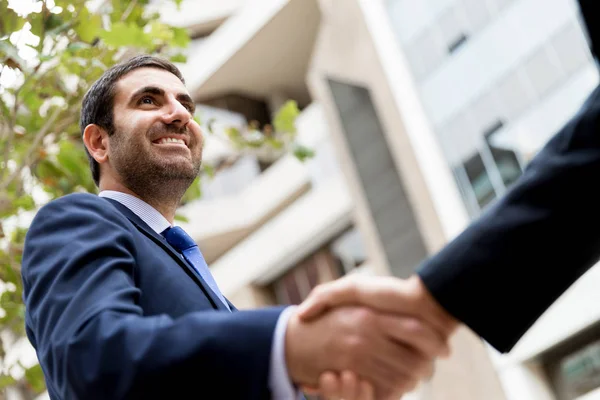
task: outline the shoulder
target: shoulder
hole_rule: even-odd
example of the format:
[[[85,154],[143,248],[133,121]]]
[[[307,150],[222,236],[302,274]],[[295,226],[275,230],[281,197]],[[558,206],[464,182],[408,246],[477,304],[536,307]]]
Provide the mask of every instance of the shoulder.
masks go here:
[[[95,226],[113,229],[117,227],[128,230],[130,225],[126,217],[118,211],[108,200],[93,194],[85,193],[73,193],[51,201],[39,209],[32,221],[29,229],[28,236],[42,233],[44,236],[62,232],[66,229],[71,232],[87,227],[91,227]]]
[[[94,194],[86,193],[73,193],[51,201],[40,208],[36,214],[34,222],[42,217],[65,218],[70,218],[83,215],[104,217],[108,214],[114,214],[115,209],[109,201]]]

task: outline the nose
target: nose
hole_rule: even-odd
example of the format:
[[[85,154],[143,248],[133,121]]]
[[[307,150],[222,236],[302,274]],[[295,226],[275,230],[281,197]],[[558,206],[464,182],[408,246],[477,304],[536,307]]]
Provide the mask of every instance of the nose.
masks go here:
[[[165,112],[162,117],[164,123],[168,125],[175,125],[178,127],[182,127],[186,126],[192,117],[190,111],[181,103],[176,99],[174,97],[170,97],[167,104]]]

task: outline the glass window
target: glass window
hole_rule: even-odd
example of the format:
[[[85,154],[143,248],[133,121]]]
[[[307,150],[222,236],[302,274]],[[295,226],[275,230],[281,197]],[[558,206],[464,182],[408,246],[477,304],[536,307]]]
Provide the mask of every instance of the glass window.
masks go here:
[[[473,190],[480,208],[484,208],[488,204],[497,197],[496,193],[480,154],[476,153],[463,164],[465,171]]]
[[[447,41],[446,43],[449,52],[453,52],[465,43],[469,34],[468,25],[466,18],[461,7],[458,7],[453,5],[446,10],[440,17],[436,24],[438,26],[441,36]]]
[[[494,144],[493,137],[503,126],[502,121],[498,121],[492,125],[484,135],[486,143],[490,150],[492,156],[502,180],[503,184],[507,187],[513,183],[521,176],[522,172],[521,165],[516,153],[511,149],[503,148]]]
[[[600,391],[600,324],[597,322],[542,354],[539,359],[553,387],[557,400],[571,400],[596,399]]]
[[[331,247],[333,255],[338,259],[343,269],[344,274],[348,273],[366,261],[367,257],[366,251],[359,229],[353,228],[352,229],[344,233],[337,239],[333,241]]]

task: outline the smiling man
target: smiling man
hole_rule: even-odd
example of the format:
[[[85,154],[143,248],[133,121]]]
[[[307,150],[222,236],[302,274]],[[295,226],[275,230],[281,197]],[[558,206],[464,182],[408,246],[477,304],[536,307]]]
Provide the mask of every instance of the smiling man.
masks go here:
[[[199,125],[193,119],[194,105],[178,69],[166,60],[142,55],[107,70],[88,92],[83,100],[80,124],[93,178],[99,187],[99,195],[75,193],[50,202],[38,212],[27,234],[22,266],[27,335],[34,346],[45,375],[51,399],[124,399],[187,398],[191,392],[208,399],[292,399],[299,395],[297,385],[317,385],[322,372],[351,370],[372,384],[374,392],[366,384],[356,388],[346,400],[380,398],[410,390],[419,379],[430,374],[434,357],[447,352],[448,331],[427,325],[419,320],[383,314],[361,307],[338,308],[309,323],[301,322],[294,307],[277,307],[240,312],[222,295],[196,243],[179,227],[173,226],[174,215],[183,195],[200,170],[203,140]]]

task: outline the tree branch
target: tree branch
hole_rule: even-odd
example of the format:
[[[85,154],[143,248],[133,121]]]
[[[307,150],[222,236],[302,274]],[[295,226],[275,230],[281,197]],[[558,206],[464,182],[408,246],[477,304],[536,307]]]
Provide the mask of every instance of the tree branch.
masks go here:
[[[121,18],[121,22],[124,22],[131,13],[136,5],[138,0],[132,0],[125,11],[122,15]]]
[[[50,117],[36,135],[26,155],[25,155],[16,169],[5,181],[0,184],[0,193],[7,189],[10,184],[21,174],[24,168],[30,166],[32,161],[31,158],[33,154],[37,149],[45,136],[49,133],[51,127],[63,110],[60,108],[56,108]],[[67,113],[75,110],[67,109]],[[69,99],[66,99],[67,104]]]

